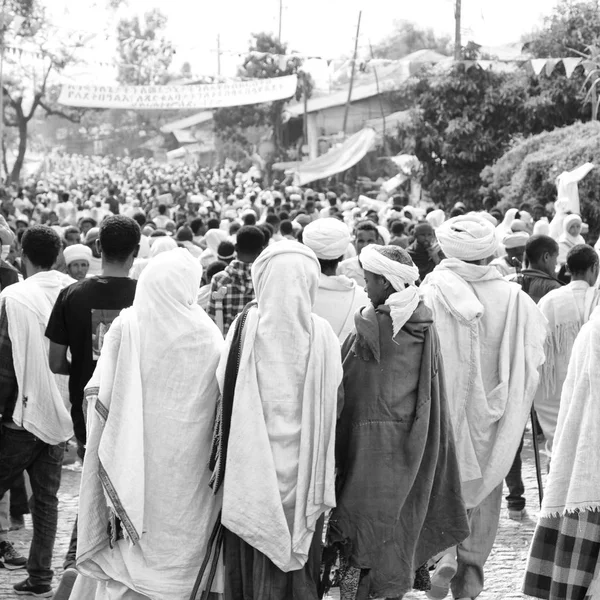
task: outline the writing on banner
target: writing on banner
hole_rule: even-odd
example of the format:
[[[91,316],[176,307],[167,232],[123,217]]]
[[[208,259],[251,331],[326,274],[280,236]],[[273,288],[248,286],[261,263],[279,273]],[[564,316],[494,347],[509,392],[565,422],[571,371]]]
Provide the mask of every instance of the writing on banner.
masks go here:
[[[141,86],[88,86],[66,85],[62,87],[58,102],[67,106],[86,108],[108,108],[156,110],[205,109],[257,104],[290,98],[295,94],[297,85],[297,75],[291,75],[267,79],[258,79],[212,84],[189,85]]]

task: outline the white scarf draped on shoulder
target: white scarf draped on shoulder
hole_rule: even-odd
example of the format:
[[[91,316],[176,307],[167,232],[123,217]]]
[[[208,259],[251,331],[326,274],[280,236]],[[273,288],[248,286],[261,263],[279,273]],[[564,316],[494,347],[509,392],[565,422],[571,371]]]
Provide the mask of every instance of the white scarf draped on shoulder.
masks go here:
[[[320,267],[315,255],[309,248],[295,242],[283,241],[268,247],[254,264],[252,270],[257,306],[248,312],[243,331],[243,343],[234,397],[223,490],[222,524],[269,559],[284,572],[301,569],[306,563],[317,520],[325,512],[335,506],[335,460],[334,456],[337,392],[342,379],[341,356],[339,342],[329,324],[323,319],[311,313],[318,287]],[[222,388],[229,347],[220,362],[218,377]],[[227,347],[231,344],[233,326],[229,333]]]
[[[546,321],[535,304],[518,285],[505,281],[495,267],[474,265],[453,258],[444,260],[425,280],[420,289],[427,305],[433,310],[444,359],[448,396],[460,467],[464,498],[468,508],[476,507],[504,479],[512,464],[526,423],[539,380],[538,368],[544,361],[543,347],[546,334]]]
[[[210,478],[208,463],[218,391],[216,371],[223,343],[219,330],[195,301],[201,278],[201,267],[186,249],[175,249],[156,256],[141,275],[132,307],[121,312],[107,333],[99,362],[86,391],[89,404],[87,416],[88,438],[81,486],[78,528],[78,569],[86,576],[100,580],[110,580],[152,599],[188,600],[219,510],[220,498],[213,495],[208,485]]]
[[[14,423],[30,432],[47,444],[55,445],[66,441],[73,436],[72,419],[61,395],[60,384],[64,385],[65,376],[51,374],[48,362],[49,341],[45,336],[45,330],[57,297],[63,288],[75,281],[56,271],[43,271],[4,289],[0,295],[0,301],[4,304],[8,320],[8,330],[12,345],[14,366],[19,392],[13,415]]]
[[[598,468],[600,461],[600,404],[598,400],[598,390],[600,386],[600,310],[597,308],[582,329],[575,342],[562,392],[557,426],[553,449],[551,468],[544,495],[540,517],[562,516],[567,513],[576,513],[582,511],[596,511],[600,509],[600,472]]]

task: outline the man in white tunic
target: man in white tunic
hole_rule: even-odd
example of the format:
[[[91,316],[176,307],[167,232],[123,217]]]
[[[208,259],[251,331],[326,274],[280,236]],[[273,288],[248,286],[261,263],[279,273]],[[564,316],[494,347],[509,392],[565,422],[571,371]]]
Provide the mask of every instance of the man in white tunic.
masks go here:
[[[350,243],[350,234],[347,226],[342,222],[334,218],[323,218],[313,222],[306,227],[303,233],[303,243],[314,251],[319,261],[321,271],[316,301],[313,309],[314,313],[327,320],[342,344],[354,328],[354,316],[356,311],[369,303],[367,294],[355,281],[344,275],[336,275],[337,268]]]
[[[567,267],[571,277],[571,283],[549,293],[540,300],[538,306],[548,321],[549,333],[545,347],[546,361],[540,372],[541,379],[540,386],[534,402],[539,421],[547,441],[547,450],[551,451],[555,434],[561,399],[561,394],[575,340],[584,324],[589,320],[600,299],[600,290],[595,286],[599,272],[599,256],[591,246],[582,244],[572,248],[567,255]]]
[[[450,410],[457,446],[463,494],[469,515],[470,536],[441,559],[432,578],[432,589],[428,594],[430,598],[445,598],[450,586],[456,599],[474,599],[482,592],[484,581],[483,568],[495,541],[502,499],[502,483],[510,468],[521,439],[539,381],[538,369],[544,359],[543,347],[546,335],[545,320],[532,300],[516,285],[505,280],[495,267],[488,264],[499,247],[493,226],[479,215],[465,215],[447,221],[435,232],[446,257],[425,280],[421,288],[426,303],[432,308],[441,343]]]

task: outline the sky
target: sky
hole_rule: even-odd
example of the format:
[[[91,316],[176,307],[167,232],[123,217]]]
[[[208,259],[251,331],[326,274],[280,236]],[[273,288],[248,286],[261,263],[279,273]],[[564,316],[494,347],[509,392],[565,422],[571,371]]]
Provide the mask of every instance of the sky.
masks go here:
[[[98,63],[109,62],[113,51],[115,24],[119,17],[144,12],[156,6],[168,16],[168,37],[177,45],[176,66],[189,62],[195,75],[209,75],[217,73],[217,36],[220,35],[222,75],[234,75],[238,60],[236,54],[245,52],[252,33],[260,31],[278,32],[280,0],[128,0],[116,13],[106,9],[107,0],[46,0],[55,23],[65,32],[77,30],[87,33],[90,37],[82,56],[87,63],[71,76],[77,79],[99,81],[105,84],[114,74],[113,70]],[[375,44],[391,33],[394,20],[404,19],[449,35],[454,33],[454,0],[418,0],[410,2],[395,0],[282,0],[281,33],[290,50],[322,58],[335,58],[352,53],[359,12],[362,11],[359,45],[361,52],[368,55],[369,43]],[[522,35],[541,25],[556,4],[556,0],[462,0],[462,24],[463,44],[472,39],[482,45],[497,45],[518,41]]]

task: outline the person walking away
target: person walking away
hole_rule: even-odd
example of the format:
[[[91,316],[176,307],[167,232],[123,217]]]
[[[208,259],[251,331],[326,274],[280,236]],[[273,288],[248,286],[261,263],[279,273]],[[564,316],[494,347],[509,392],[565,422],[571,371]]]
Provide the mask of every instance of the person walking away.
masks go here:
[[[93,373],[102,348],[104,338],[111,325],[122,309],[132,305],[137,282],[128,277],[140,243],[140,229],[135,221],[127,217],[116,215],[105,218],[100,227],[97,250],[102,260],[102,275],[82,280],[65,289],[59,294],[51,314],[46,331],[46,337],[50,340],[49,351],[50,369],[57,374],[69,375],[69,396],[71,404],[71,415],[80,458],[83,458],[86,441],[86,420],[83,411],[84,390]],[[71,542],[65,561],[65,572],[70,586],[74,581],[77,538],[77,526],[75,525]],[[62,592],[62,581],[56,596],[59,600]],[[71,354],[71,360],[66,359],[68,350]]]
[[[421,281],[445,258],[436,238],[434,228],[427,222],[421,222],[416,225],[414,229],[414,240],[412,244],[408,246],[407,250],[413,262],[419,270],[420,278]]]
[[[222,525],[224,529],[225,600],[237,600],[250,597],[265,600],[318,600],[323,515],[335,505],[334,475],[335,463],[334,453],[337,395],[342,373],[339,342],[329,324],[312,312],[318,289],[320,267],[315,253],[298,242],[282,241],[268,247],[251,266],[257,302],[249,305],[230,331],[218,370],[218,378],[222,393],[221,418],[216,434],[211,465],[214,469],[213,490],[217,493],[223,487]],[[239,366],[236,379],[235,366],[239,356]]]
[[[519,274],[511,278],[510,281],[518,283],[536,304],[548,293],[553,290],[558,289],[563,285],[555,276],[559,250],[557,242],[549,236],[543,235],[533,235],[527,242],[525,248],[526,268]]]
[[[470,536],[441,559],[432,578],[432,588],[428,596],[435,599],[445,598],[450,586],[455,599],[473,599],[478,597],[484,586],[484,566],[495,541],[502,499],[502,484],[512,464],[521,439],[539,381],[538,369],[544,361],[545,320],[536,305],[519,287],[505,280],[496,268],[487,264],[497,251],[498,243],[493,226],[485,219],[474,214],[452,218],[436,231],[442,250],[447,257],[424,281],[421,288],[426,304],[432,309],[439,334],[445,365],[445,376],[461,474],[463,497],[469,512]]]
[[[550,236],[532,236],[527,242],[525,248],[525,260],[529,266],[519,274],[509,277],[509,281],[517,282],[527,294],[537,303],[550,292],[561,288],[563,284],[556,279],[555,275],[558,253],[558,244]],[[506,497],[509,519],[520,521],[526,517],[526,504],[525,491],[522,473],[522,464],[521,455],[523,444],[522,438],[513,463],[506,477],[506,484],[509,492]],[[546,384],[542,377],[534,401],[534,406],[538,405],[537,400]]]
[[[343,275],[336,275],[337,268],[350,242],[350,234],[348,228],[343,222],[333,218],[322,218],[307,225],[303,233],[303,243],[316,253],[321,269],[318,292],[313,312],[327,320],[342,343],[354,329],[354,316],[357,310],[368,304],[368,297],[365,291],[357,286],[355,281]]]
[[[542,313],[548,321],[549,333],[545,348],[546,360],[540,371],[541,384],[534,402],[535,409],[546,440],[547,451],[551,454],[561,400],[561,394],[574,344],[580,330],[589,319],[600,300],[600,291],[596,287],[600,268],[598,255],[592,247],[585,245],[574,246],[567,255],[567,269],[571,276],[571,283],[549,293],[541,299],[538,305]]]
[[[77,563],[80,574],[71,595],[72,600],[106,600],[116,598],[188,600],[220,508],[220,497],[215,497],[209,486],[211,474],[207,466],[212,442],[213,422],[219,393],[216,372],[224,342],[218,328],[195,302],[202,275],[199,262],[185,249],[176,249],[157,256],[141,275],[132,307],[122,311],[107,333],[96,370],[86,389],[89,431],[81,488]]]
[[[379,232],[376,225],[371,220],[366,220],[358,223],[355,228],[354,235],[354,247],[356,252],[356,256],[343,260],[340,264],[337,271],[338,275],[343,275],[354,280],[362,290],[366,284],[364,277],[364,273],[359,261],[359,256],[362,249],[368,245],[381,243]]]
[[[48,365],[47,354],[48,343],[43,334],[57,296],[70,280],[52,269],[61,248],[61,241],[57,233],[47,226],[34,226],[25,231],[22,240],[23,260],[27,275],[25,280],[4,289],[0,295],[0,354],[2,365],[0,372],[0,411],[2,415],[0,442],[0,495],[4,495],[19,476],[28,471],[33,495],[32,510],[33,535],[27,567],[28,578],[13,586],[17,595],[48,597],[53,595],[51,584],[53,575],[51,566],[58,519],[58,493],[66,441],[73,436],[72,423],[55,378]],[[2,540],[0,546],[4,559],[4,566],[10,568],[16,566],[9,556],[7,561],[7,540]]]
[[[223,320],[223,335],[227,334],[234,320],[242,311],[246,305],[254,299],[254,288],[251,273],[252,265],[264,249],[265,245],[265,238],[263,233],[257,226],[244,226],[238,231],[235,248],[237,256],[223,271],[212,276],[211,293],[207,311],[210,317],[216,322],[218,305],[222,306]]]
[[[600,421],[600,406],[597,393],[600,383],[600,311],[596,309],[589,320],[582,328],[574,344],[562,393],[552,453],[552,461],[541,509],[530,549],[522,591],[528,596],[548,600],[564,600],[595,599],[600,597],[600,485],[598,466],[600,462],[600,438],[597,425]]]
[[[412,588],[415,572],[433,556],[463,541],[469,534],[466,510],[462,499],[460,477],[448,407],[439,342],[431,312],[420,299],[415,283],[420,274],[407,252],[396,246],[367,246],[361,252],[370,303],[355,315],[355,329],[342,347],[344,373],[336,442],[337,502],[329,521],[329,542],[339,548],[344,572],[341,585],[341,599],[400,598]]]

